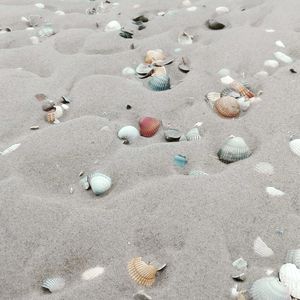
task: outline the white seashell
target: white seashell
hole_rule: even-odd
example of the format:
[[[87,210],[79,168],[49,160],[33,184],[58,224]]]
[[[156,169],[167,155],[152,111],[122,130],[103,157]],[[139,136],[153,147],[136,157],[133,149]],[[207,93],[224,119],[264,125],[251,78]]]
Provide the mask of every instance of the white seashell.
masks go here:
[[[300,268],[300,249],[295,249],[297,250],[289,250],[287,254],[286,261],[287,263],[291,263],[296,265],[297,268]]]
[[[131,142],[135,139],[140,136],[139,130],[136,128],[132,126],[124,126],[126,127],[121,128],[118,133],[118,137],[123,140],[128,140],[126,141]]]
[[[38,42],[40,42],[38,37],[37,36],[34,36],[30,37],[30,39],[33,45],[36,45],[40,43]]]
[[[238,285],[236,283],[231,289],[230,291],[230,295],[232,299],[237,299],[237,298],[239,295],[238,289]]]
[[[230,75],[230,70],[225,68],[223,68],[217,72],[218,75],[222,77],[225,77]]]
[[[156,14],[159,16],[164,16],[166,13],[163,11],[161,11]]]
[[[224,77],[223,77],[220,79],[223,84],[225,85],[229,85],[234,82],[234,79],[232,78],[228,75]]]
[[[120,30],[122,28],[119,22],[115,20],[114,20],[110,22],[105,26],[105,27],[104,31],[106,32],[110,32]]]
[[[265,29],[265,32],[270,33],[272,33],[276,31],[273,29]]]
[[[88,181],[95,195],[99,195],[104,193],[110,189],[112,185],[112,181],[111,178],[99,172],[94,172],[88,176]]]
[[[41,37],[49,37],[55,34],[55,32],[51,24],[46,24],[39,30],[38,31],[38,35]]]
[[[41,9],[45,8],[45,5],[42,3],[37,3],[34,5],[38,8],[42,8]]]
[[[256,78],[265,78],[269,76],[268,72],[264,71],[260,71],[258,72],[253,76]]]
[[[232,263],[232,266],[238,270],[239,270],[239,271],[244,269],[247,268],[248,265],[246,259],[245,261],[242,257],[240,258],[239,258]]]
[[[65,280],[61,277],[57,277],[53,278],[49,278],[43,281],[42,285],[41,286],[51,292],[51,293],[56,292],[64,288],[65,284]]]
[[[279,272],[279,277],[281,282],[288,288],[290,295],[294,297],[295,298],[300,299],[300,270],[293,264],[288,263],[283,265],[282,265]]]
[[[2,152],[1,153],[0,151],[1,155],[6,155],[14,151],[19,148],[21,144],[19,143],[20,144],[15,144],[9,147]]]
[[[198,8],[195,6],[190,6],[192,7],[188,7],[186,10],[190,12],[193,12],[197,10]]]
[[[238,102],[241,110],[243,111],[247,111],[249,108],[251,104],[251,102],[244,97],[241,97],[237,99]]]
[[[187,141],[191,141],[200,140],[201,138],[201,134],[200,136],[199,128],[197,127],[192,128],[189,132],[188,130],[188,133],[186,135],[186,137]]]
[[[279,51],[278,51],[274,53],[274,56],[279,60],[283,62],[288,64],[293,62],[292,58],[283,53]]]
[[[58,10],[54,12],[56,13],[54,14],[62,16],[65,15],[65,12]]]
[[[57,119],[56,118],[53,122],[53,124],[60,124],[60,121]]]
[[[265,277],[255,281],[250,290],[251,299],[256,300],[291,300],[291,299],[288,288],[281,283],[277,278],[273,277]]]
[[[58,119],[62,117],[63,115],[63,110],[62,106],[54,106],[55,110],[55,118]]]
[[[136,69],[136,73],[140,75],[146,75],[150,74],[153,70],[153,67],[152,66],[141,63],[141,64],[138,65]]]
[[[126,76],[135,75],[136,73],[136,71],[132,68],[130,67],[126,67],[122,70],[122,74]]]
[[[278,61],[274,60],[267,60],[264,62],[264,66],[273,68],[277,68],[279,65]]]
[[[34,29],[33,27],[27,27],[26,30],[31,31],[35,30]]]
[[[271,175],[274,174],[274,168],[270,163],[266,162],[261,162],[257,163],[255,167],[255,171],[257,171],[259,173],[267,175]]]
[[[276,197],[283,196],[285,193],[273,187],[266,187],[266,192],[271,196]]]
[[[81,275],[81,279],[84,280],[90,280],[94,279],[103,274],[105,269],[102,267],[96,266],[98,267],[87,269],[89,270],[84,271]]]
[[[262,257],[269,257],[273,255],[274,255],[274,253],[272,249],[267,246],[263,240],[259,237],[257,237],[254,242],[254,244],[253,248],[256,253]]]
[[[282,41],[278,40],[275,42],[276,46],[283,48],[285,48],[285,46]]]
[[[292,152],[298,156],[300,156],[300,139],[294,139],[289,142],[289,146]]]
[[[214,108],[215,102],[219,99],[221,98],[221,94],[217,92],[209,92],[206,96],[207,102],[210,104],[211,108]]]
[[[228,13],[229,12],[229,8],[221,6],[222,7],[217,7],[216,9],[216,13],[220,15],[223,14]]]
[[[178,39],[178,43],[182,45],[189,45],[193,43],[193,36],[188,34],[189,33],[184,32],[180,34],[179,33]]]

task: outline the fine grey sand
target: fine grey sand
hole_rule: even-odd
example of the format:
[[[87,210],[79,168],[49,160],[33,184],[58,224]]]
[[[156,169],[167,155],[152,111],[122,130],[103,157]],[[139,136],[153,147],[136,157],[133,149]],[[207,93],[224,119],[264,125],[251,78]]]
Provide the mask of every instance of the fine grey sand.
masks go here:
[[[133,294],[142,289],[128,276],[127,263],[135,255],[167,263],[167,268],[157,276],[155,284],[144,290],[154,299],[164,300],[209,299],[230,299],[230,289],[234,286],[232,262],[241,257],[248,261],[247,280],[238,286],[241,290],[250,288],[254,281],[266,275],[266,270],[272,269],[276,275],[280,266],[284,263],[287,250],[299,248],[300,224],[299,187],[300,158],[291,152],[288,145],[290,134],[300,133],[299,37],[300,31],[299,0],[191,0],[190,6],[182,5],[182,0],[120,0],[118,5],[108,4],[106,11],[93,15],[85,14],[90,2],[86,0],[44,0],[45,8],[37,8],[34,0],[0,0],[0,28],[10,27],[12,32],[0,33],[0,152],[19,142],[21,146],[10,154],[0,156],[0,238],[0,299],[40,299],[89,300],[132,299]],[[209,108],[203,97],[209,92],[222,90],[223,86],[217,73],[222,68],[230,69],[232,78],[249,80],[257,91],[263,91],[260,102],[255,102],[243,116],[234,120],[221,118]],[[137,126],[140,116],[151,116],[186,132],[197,122],[203,122],[203,138],[198,142],[166,143],[162,128],[151,138],[140,137],[128,146],[116,137],[118,130],[125,125]],[[142,79],[121,74],[125,67],[135,67],[143,61],[146,51],[159,48],[178,59],[166,69],[170,72],[172,89],[161,92],[150,91]],[[242,136],[253,151],[249,158],[227,165],[216,159],[217,151],[229,135]],[[42,92],[55,101],[66,95],[71,101],[70,108],[56,125],[46,123],[40,102],[33,96]],[[78,173],[98,170],[112,178],[113,185],[107,194],[98,197],[80,187]],[[27,25],[20,18],[38,14],[58,32],[34,45],[29,38],[37,35],[37,29],[26,30]],[[216,16],[215,8],[226,5],[230,12],[220,16],[228,25],[224,30],[212,31],[205,26],[205,20]],[[65,289],[48,295],[40,287],[43,279],[59,275],[66,279]],[[118,32],[104,32],[104,27],[112,20],[117,20],[127,30],[134,30],[134,39],[123,39]],[[253,252],[253,242],[259,235],[275,253],[269,258],[261,258]],[[277,50],[292,57],[293,64],[280,63],[275,70],[264,68],[264,60],[273,59]],[[90,282],[81,280],[82,272],[96,266],[104,267],[104,273]],[[258,162],[270,162],[274,168],[274,174],[269,176],[257,173],[254,169]],[[191,70],[187,75],[177,70],[178,60],[184,54],[191,61]],[[183,30],[195,36],[192,45],[178,45],[177,37]],[[149,18],[146,29],[138,31],[131,19],[143,14]],[[189,162],[183,170],[175,166],[172,158],[178,154],[185,155]],[[285,192],[282,197],[270,197],[265,190],[269,185]],[[209,176],[187,176],[192,169],[204,170]],[[263,70],[269,71],[268,78],[254,75]],[[280,48],[274,44],[280,39],[286,47]],[[198,8],[194,11],[187,11],[191,5]],[[54,14],[57,10],[64,11],[65,15]],[[38,124],[39,130],[29,129]],[[299,72],[292,75],[289,68]],[[161,10],[168,14],[159,17]],[[129,49],[132,42],[136,49]]]

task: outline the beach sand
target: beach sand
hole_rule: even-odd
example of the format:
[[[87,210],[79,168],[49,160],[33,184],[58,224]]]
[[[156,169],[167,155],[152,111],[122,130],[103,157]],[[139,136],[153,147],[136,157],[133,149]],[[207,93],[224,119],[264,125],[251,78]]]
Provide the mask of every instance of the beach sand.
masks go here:
[[[291,74],[290,68],[300,71],[300,33],[299,1],[254,0],[195,0],[187,7],[177,0],[120,0],[119,5],[107,4],[106,11],[93,15],[87,15],[88,0],[44,0],[45,8],[37,8],[34,0],[0,0],[1,28],[10,27],[12,32],[0,33],[0,151],[20,142],[20,147],[7,155],[0,156],[0,238],[0,299],[104,299],[133,299],[132,295],[142,289],[128,276],[127,263],[131,258],[137,256],[167,264],[167,268],[157,276],[155,284],[144,290],[154,299],[230,299],[230,290],[235,284],[231,277],[234,269],[231,263],[242,256],[248,263],[247,280],[239,285],[239,290],[248,289],[256,279],[266,276],[266,269],[273,269],[275,276],[284,262],[287,250],[299,247],[300,226],[299,181],[300,158],[289,150],[289,138],[292,133],[300,133],[299,73]],[[206,93],[224,89],[217,71],[223,68],[229,69],[233,78],[240,79],[244,76],[257,91],[262,90],[261,102],[255,102],[243,116],[234,120],[222,118],[212,111],[204,100]],[[197,122],[203,122],[203,136],[200,141],[171,143],[165,142],[163,128],[152,138],[139,137],[131,145],[124,145],[117,135],[119,128],[128,125],[137,127],[140,116],[152,116],[186,133]],[[121,74],[125,66],[134,68],[143,61],[146,50],[162,48],[168,56],[178,59],[167,67],[173,88],[162,92],[148,90],[143,80]],[[229,135],[242,136],[253,152],[249,158],[227,165],[215,158],[219,149]],[[40,102],[33,96],[42,92],[55,102],[65,95],[72,101],[57,125],[46,123]],[[79,174],[82,170],[86,174],[96,169],[112,178],[113,184],[108,193],[98,197],[81,187]],[[37,35],[38,29],[26,30],[27,25],[20,18],[38,14],[58,32],[34,45],[29,38]],[[62,276],[66,281],[65,289],[49,295],[42,291],[41,284],[44,278]],[[228,24],[224,30],[212,31],[205,26],[205,20],[216,16],[215,8],[224,5],[231,11],[218,17]],[[134,39],[123,39],[118,32],[104,32],[105,25],[112,20],[117,20],[127,30],[134,30]],[[277,50],[292,57],[293,64],[280,63],[278,68],[271,70],[264,67],[264,60],[273,59]],[[275,253],[269,258],[259,257],[253,250],[253,242],[259,235]],[[93,280],[81,281],[81,273],[96,266],[104,267],[104,273]],[[270,162],[274,168],[274,175],[263,175],[254,170],[258,162]],[[177,70],[178,60],[184,54],[191,61],[191,72],[184,74]],[[179,45],[177,37],[183,30],[195,36],[192,45]],[[131,19],[143,14],[149,18],[144,30],[138,31]],[[185,155],[189,163],[182,169],[174,166],[173,157],[178,154]],[[286,193],[281,197],[272,197],[265,192],[267,186],[275,187]],[[188,176],[189,170],[203,170],[208,176]],[[264,69],[270,76],[260,78],[256,74]],[[280,39],[286,47],[280,48],[274,44]],[[186,9],[191,6],[198,7],[194,12]],[[64,11],[65,15],[55,14],[57,10]],[[167,12],[163,17],[157,14],[162,11]],[[38,124],[39,130],[29,129]],[[173,52],[180,47],[182,52]]]

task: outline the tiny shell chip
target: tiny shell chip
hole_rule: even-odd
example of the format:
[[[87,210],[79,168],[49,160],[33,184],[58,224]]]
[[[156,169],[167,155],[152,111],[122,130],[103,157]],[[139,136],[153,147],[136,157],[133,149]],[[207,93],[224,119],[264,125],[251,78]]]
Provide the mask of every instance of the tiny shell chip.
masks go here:
[[[82,280],[92,280],[96,278],[104,273],[104,268],[102,267],[96,266],[98,267],[87,269],[89,270],[84,271],[81,275]]]
[[[217,112],[222,116],[228,118],[233,118],[238,116],[240,112],[240,106],[238,102],[235,98],[228,96],[224,96],[226,97],[222,97],[216,101],[214,106]]]
[[[164,134],[166,141],[171,142],[175,142],[179,141],[179,140],[182,135],[182,133],[177,129],[169,128],[164,131]]]
[[[103,194],[108,191],[111,187],[112,186],[112,182],[111,178],[99,172],[94,172],[88,176],[88,181],[94,194],[98,196],[98,195]]]
[[[128,141],[130,143],[135,139],[140,136],[139,130],[132,126],[125,126],[120,129],[118,133],[118,136],[120,139]]]
[[[220,30],[225,28],[225,25],[213,19],[208,19],[210,20],[207,20],[206,24],[209,29],[214,30]]]
[[[288,263],[283,265],[282,265],[279,272],[280,281],[288,288],[290,295],[294,297],[295,298],[300,299],[300,269],[299,269],[293,264]]]
[[[279,65],[278,61],[274,60],[267,60],[264,62],[264,66],[273,68],[277,68]]]
[[[61,104],[61,106],[63,109],[64,110],[69,110],[69,106],[65,104]]]
[[[156,50],[148,50],[145,57],[144,62],[147,64],[151,64],[156,61],[161,61],[166,59],[166,57],[163,51],[164,50],[158,49],[154,49]]]
[[[273,255],[274,255],[274,253],[272,249],[268,247],[264,241],[259,237],[257,237],[254,242],[253,248],[255,252],[256,253],[262,257],[269,257]]]
[[[223,77],[220,79],[222,83],[222,84],[227,85],[229,85],[234,82],[234,79],[228,75],[224,77]]]
[[[152,297],[147,294],[143,291],[138,291],[137,293],[133,295],[133,299],[136,300],[152,300]]]
[[[136,73],[136,71],[132,68],[130,67],[126,67],[122,70],[122,74],[126,76],[135,75]]]
[[[229,12],[229,8],[225,7],[220,6],[222,7],[217,7],[216,9],[216,13],[220,15],[223,14],[228,13]]]
[[[160,120],[150,117],[141,117],[139,121],[140,130],[140,134],[145,137],[151,137],[155,135],[159,129],[160,125]]]
[[[30,39],[33,45],[36,45],[40,43],[38,42],[40,42],[38,37],[37,36],[34,36],[30,37]]]
[[[240,273],[236,275],[233,275],[231,276],[233,280],[241,282],[246,280],[246,276],[245,273]]]
[[[183,57],[182,56],[182,61],[180,62],[178,66],[179,70],[185,73],[188,73],[190,70],[190,63],[188,59],[189,58]]]
[[[61,277],[57,277],[53,278],[49,278],[43,281],[41,287],[47,290],[52,293],[55,292],[56,292],[64,288],[65,284],[65,280]]]
[[[80,180],[80,185],[86,190],[88,190],[90,187],[90,185],[88,181],[88,177],[87,176],[83,176]]]
[[[133,33],[128,31],[126,31],[122,29],[121,28],[121,32],[118,34],[122,37],[128,39],[132,39],[133,37]]]
[[[178,43],[182,45],[189,45],[193,43],[193,36],[188,34],[189,33],[184,32],[180,34],[179,33],[178,39]]]
[[[298,156],[300,156],[300,139],[294,139],[289,142],[289,146],[292,152]]]
[[[54,106],[55,110],[55,119],[58,119],[62,117],[64,112],[63,111],[63,107],[61,106]]]
[[[187,160],[186,156],[185,156],[178,154],[180,155],[176,155],[174,158],[174,161],[175,165],[179,167],[183,167],[187,164],[188,160]]]
[[[270,196],[275,197],[279,197],[284,195],[285,193],[281,191],[280,190],[273,187],[266,187],[266,191]]]
[[[209,174],[201,170],[194,169],[189,172],[189,176],[193,176],[196,177],[201,176],[205,175],[203,176],[208,176]]]
[[[291,263],[295,265],[296,265],[296,267],[300,269],[300,249],[296,249],[294,250],[289,250],[287,254],[286,261],[287,263]]]
[[[274,168],[270,163],[266,162],[261,162],[257,163],[254,169],[259,173],[267,175],[271,175],[274,174]]]
[[[192,6],[185,9],[188,10],[186,11],[192,12],[196,11],[198,9],[197,6]]]
[[[274,53],[274,56],[279,60],[285,63],[289,64],[293,62],[293,59],[287,55],[279,51],[278,51]]]
[[[240,258],[236,260],[232,263],[232,266],[236,268],[238,270],[243,270],[243,269],[247,268],[247,265],[248,267],[247,261],[246,261],[242,258]]]
[[[134,22],[141,22],[145,23],[149,21],[149,19],[143,15],[141,15],[137,17],[132,19]]]
[[[278,40],[275,42],[276,46],[283,48],[285,48],[285,46],[283,42],[279,40]]]
[[[171,85],[170,84],[170,79],[168,75],[161,75],[152,77],[151,78],[148,82],[148,85],[151,90],[156,91],[164,91],[170,89]]]
[[[61,16],[65,15],[65,12],[60,10],[58,10],[54,12],[56,13],[54,14]]]
[[[109,32],[121,30],[122,27],[121,26],[119,22],[115,20],[114,20],[112,21],[111,21],[106,25],[104,30],[105,32]]]

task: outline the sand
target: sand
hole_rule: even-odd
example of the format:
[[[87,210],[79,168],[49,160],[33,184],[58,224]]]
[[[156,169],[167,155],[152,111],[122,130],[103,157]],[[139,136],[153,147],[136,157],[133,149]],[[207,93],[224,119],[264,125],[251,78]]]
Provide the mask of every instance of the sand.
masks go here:
[[[105,12],[95,15],[87,15],[88,0],[44,0],[45,9],[37,8],[34,0],[0,0],[0,26],[12,28],[12,32],[0,34],[0,136],[0,152],[14,144],[22,143],[15,151],[0,157],[0,213],[0,299],[132,299],[132,295],[142,289],[127,274],[127,261],[136,256],[169,264],[152,287],[144,289],[154,299],[229,299],[232,286],[233,261],[242,256],[248,263],[247,280],[239,285],[239,289],[249,289],[255,280],[265,276],[267,269],[273,269],[275,274],[284,262],[287,250],[299,247],[300,224],[299,187],[299,173],[300,159],[290,151],[288,144],[291,133],[300,133],[299,73],[291,74],[290,67],[300,72],[299,19],[299,0],[280,1],[268,0],[228,0],[190,1],[198,9],[190,12],[179,0],[123,0],[117,5],[109,4]],[[223,87],[217,72],[223,68],[230,69],[232,78],[241,79],[243,74],[256,90],[262,90],[261,101],[254,103],[243,117],[234,120],[221,118],[209,108],[203,97],[210,91],[220,91]],[[135,67],[142,61],[147,50],[161,48],[170,56],[187,55],[193,68],[187,75],[178,71],[176,61],[168,67],[173,88],[163,92],[153,92],[146,87],[143,80],[121,74],[124,67]],[[152,138],[140,137],[130,145],[125,145],[117,137],[118,130],[125,125],[138,126],[138,118],[145,115],[158,118],[186,132],[197,122],[203,122],[203,138],[198,142],[166,143],[162,129]],[[253,151],[252,157],[227,165],[216,159],[216,153],[230,134],[243,137]],[[33,96],[42,92],[55,101],[65,94],[71,101],[70,108],[57,125],[47,124],[39,101]],[[107,194],[97,197],[90,191],[85,191],[79,184],[80,171],[89,172],[96,169],[112,178],[113,186]],[[39,44],[33,45],[29,37],[37,35],[37,30],[26,30],[27,25],[20,18],[38,14],[52,24],[58,34],[40,40]],[[219,17],[229,25],[221,31],[208,30],[203,23],[214,15],[217,6],[227,6],[230,12]],[[48,295],[39,287],[44,278],[62,275],[66,280],[66,287],[59,292]],[[125,29],[135,31],[134,39],[124,39],[116,32],[106,33],[103,28],[110,20],[118,20]],[[280,63],[274,70],[264,68],[264,60],[274,59],[275,51],[281,51],[293,58],[293,64]],[[257,235],[276,253],[271,258],[261,258],[252,250]],[[96,266],[104,267],[104,273],[91,281],[80,280],[82,272]],[[274,168],[274,175],[259,174],[254,169],[256,164],[263,161],[271,163]],[[193,45],[180,46],[176,37],[182,30],[194,35]],[[130,19],[144,13],[149,19],[144,30],[138,31]],[[174,165],[173,158],[177,153],[188,157],[188,165],[183,170]],[[286,193],[281,197],[270,197],[264,189],[269,186],[275,187]],[[210,174],[196,177],[186,175],[195,168]],[[255,74],[263,70],[270,72],[267,78],[258,78]],[[286,47],[281,48],[274,44],[280,39]],[[38,130],[29,130],[33,125],[40,125]],[[161,11],[170,12],[163,16],[156,15]],[[58,10],[64,11],[65,15],[54,14]],[[133,42],[136,49],[129,49]],[[180,47],[181,53],[173,52]]]

